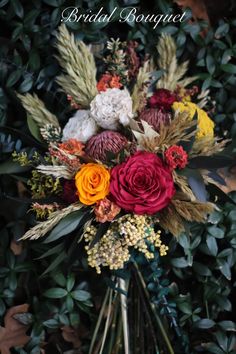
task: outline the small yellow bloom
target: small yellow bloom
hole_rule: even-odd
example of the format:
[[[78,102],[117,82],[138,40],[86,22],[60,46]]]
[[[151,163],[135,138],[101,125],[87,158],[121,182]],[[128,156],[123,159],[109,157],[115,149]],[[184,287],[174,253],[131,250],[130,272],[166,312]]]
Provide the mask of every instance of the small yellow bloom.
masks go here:
[[[109,192],[110,178],[110,173],[106,167],[100,164],[90,163],[84,165],[75,176],[75,184],[77,189],[77,193],[81,202],[86,205],[91,205],[103,199],[107,196]]]
[[[172,106],[175,112],[176,111],[184,112],[185,111],[189,113],[190,119],[194,119],[193,118],[197,110],[198,118],[198,131],[196,137],[198,139],[200,139],[206,136],[214,137],[214,123],[210,118],[205,111],[201,109],[195,104],[191,102],[183,102],[185,103],[179,102],[175,102]]]

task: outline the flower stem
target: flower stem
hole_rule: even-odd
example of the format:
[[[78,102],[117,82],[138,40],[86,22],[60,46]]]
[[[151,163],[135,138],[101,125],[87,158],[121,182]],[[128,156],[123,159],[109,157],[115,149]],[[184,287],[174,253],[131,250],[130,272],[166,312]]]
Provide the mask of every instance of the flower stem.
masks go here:
[[[127,296],[122,293],[120,294],[121,304],[121,308],[123,327],[124,345],[124,350],[125,354],[129,354],[130,353],[129,348],[129,339],[128,324],[127,305]],[[127,291],[126,286],[125,280],[121,278],[120,277],[118,281],[120,289],[124,291],[125,292]]]
[[[145,296],[147,299],[149,303],[153,314],[161,333],[164,340],[169,353],[170,354],[174,354],[174,351],[171,344],[167,334],[159,316],[157,313],[155,306],[151,301],[150,298],[145,282],[141,273],[139,270],[137,263],[134,262],[134,266],[137,272],[138,277],[143,289]]]

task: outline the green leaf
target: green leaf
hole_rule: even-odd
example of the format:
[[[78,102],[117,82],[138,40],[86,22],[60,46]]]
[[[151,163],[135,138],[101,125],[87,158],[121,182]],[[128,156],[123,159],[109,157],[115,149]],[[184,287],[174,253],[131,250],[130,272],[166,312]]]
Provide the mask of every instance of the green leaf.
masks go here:
[[[74,274],[71,273],[68,277],[67,279],[66,286],[68,292],[70,292],[74,286],[75,282],[75,278]]]
[[[232,331],[236,332],[236,324],[234,322],[230,321],[220,321],[222,322],[218,322],[218,324],[223,330],[228,331]]]
[[[79,314],[75,313],[70,313],[69,317],[71,326],[75,327],[76,325],[77,327],[80,322],[80,318]]]
[[[224,72],[232,74],[236,74],[236,65],[228,63],[229,64],[225,64],[221,65],[221,68]]]
[[[23,72],[19,69],[15,71],[10,74],[7,80],[6,85],[6,86],[10,88],[10,87],[14,86],[15,83],[18,82],[19,78],[20,79],[22,73]]]
[[[76,290],[72,292],[71,291],[71,295],[75,300],[79,301],[84,302],[90,299],[91,297],[90,293],[84,290]]]
[[[68,294],[66,298],[66,302],[65,300],[67,310],[70,312],[72,311],[74,307],[74,303],[73,299],[72,299],[70,294]]]
[[[49,289],[43,294],[45,297],[54,299],[61,298],[65,297],[67,295],[67,291],[65,289],[59,288],[52,288],[50,289]]]
[[[214,237],[212,236],[207,236],[207,240],[206,241],[208,248],[210,252],[213,256],[217,256],[218,250],[217,242],[216,241]]]
[[[212,75],[213,75],[213,72],[214,74],[216,68],[215,63],[215,61],[213,57],[211,56],[213,55],[207,55],[206,62],[208,72]]]
[[[188,167],[192,169],[206,169],[208,170],[221,168],[229,166],[234,162],[234,159],[231,157],[230,156],[218,155],[218,156],[211,157],[213,156],[198,156],[189,160],[189,162]]]
[[[12,8],[13,6],[14,11],[18,17],[23,18],[24,14],[24,10],[22,5],[21,4],[19,0],[11,0]]]
[[[56,227],[52,230],[47,238],[44,242],[45,243],[49,243],[59,239],[60,238],[74,231],[79,225],[81,220],[84,215],[84,212],[80,211],[75,211],[68,215],[60,221]]]
[[[27,115],[27,121],[28,127],[31,133],[34,137],[37,140],[41,142],[43,142],[42,136],[41,135],[39,126],[37,124],[30,115]]]
[[[33,83],[33,79],[31,75],[29,75],[29,77],[28,75],[20,85],[18,89],[19,92],[21,93],[25,93],[29,91],[32,87]]]
[[[197,273],[202,276],[211,276],[212,274],[212,273],[208,267],[198,262],[194,262],[193,264],[193,268],[196,272]]]
[[[55,319],[50,319],[48,320],[43,322],[43,325],[49,328],[55,329],[60,327],[60,326],[59,322]]]
[[[29,65],[33,71],[35,71],[39,69],[40,67],[40,57],[37,51],[35,49],[30,51],[29,61]]]
[[[216,322],[210,319],[203,319],[201,320],[200,320],[194,323],[194,324],[197,328],[204,329],[208,329],[214,327],[216,323],[214,323]]]
[[[217,39],[224,36],[228,33],[230,28],[228,23],[224,23],[218,27],[215,33],[215,38],[217,38]],[[224,49],[224,48],[225,47],[221,48]],[[215,41],[218,42],[220,41]]]
[[[27,166],[22,166],[17,162],[15,162],[11,160],[8,160],[0,164],[0,175],[3,174],[12,174],[25,172],[29,170],[30,168]]]
[[[174,267],[179,268],[184,268],[188,267],[188,261],[183,257],[179,257],[181,258],[173,258],[171,259],[171,263]]]
[[[220,264],[219,268],[222,274],[229,280],[231,280],[231,271],[230,266],[227,261],[221,261]]]
[[[66,279],[62,273],[58,273],[54,275],[53,276],[53,277],[56,283],[61,286],[64,287],[66,286]]]
[[[41,277],[52,271],[66,258],[67,258],[67,256],[65,252],[64,251],[60,253],[59,254],[54,260],[43,273],[41,276]]]
[[[51,248],[46,252],[44,254],[37,258],[35,259],[42,259],[52,255],[56,253],[59,254],[60,254],[64,247],[64,245],[63,244],[60,244],[56,245],[57,246]]]

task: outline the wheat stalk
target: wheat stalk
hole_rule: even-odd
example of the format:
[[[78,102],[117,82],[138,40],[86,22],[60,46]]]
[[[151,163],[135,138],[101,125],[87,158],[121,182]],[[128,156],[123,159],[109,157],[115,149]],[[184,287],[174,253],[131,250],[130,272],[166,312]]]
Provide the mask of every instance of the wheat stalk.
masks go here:
[[[59,52],[57,58],[65,74],[60,75],[57,79],[58,84],[60,85],[63,91],[72,96],[76,103],[84,107],[88,107],[90,103],[97,93],[96,83],[96,67],[94,57],[85,44],[81,41],[76,41],[73,34],[69,33],[65,25],[64,24],[59,27],[59,32],[57,36],[57,41],[56,46]]]
[[[35,226],[29,230],[22,236],[21,240],[27,240],[25,239],[35,240],[44,236],[50,231],[64,218],[68,215],[73,212],[81,209],[83,205],[76,203],[75,203],[63,209],[55,211],[56,212],[51,213],[48,219],[48,220],[39,223]]]
[[[39,98],[36,94],[30,95],[32,94],[27,93],[26,95],[17,94],[17,96],[21,101],[23,106],[27,112],[40,128],[46,127],[44,126],[48,124],[55,126],[53,127],[59,128],[60,126],[57,117],[49,111],[48,111],[43,102]]]

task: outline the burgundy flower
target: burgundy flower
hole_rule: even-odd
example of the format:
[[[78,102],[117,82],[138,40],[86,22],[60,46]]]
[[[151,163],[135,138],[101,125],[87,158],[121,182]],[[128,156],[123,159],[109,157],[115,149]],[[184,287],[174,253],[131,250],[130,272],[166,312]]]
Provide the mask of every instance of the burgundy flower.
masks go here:
[[[171,119],[171,114],[163,111],[161,109],[149,108],[150,109],[145,109],[140,113],[139,118],[141,120],[142,120],[146,122],[153,127],[154,130],[158,132],[160,129],[161,124],[167,125],[170,123]]]
[[[165,157],[166,161],[170,168],[174,169],[178,168],[182,169],[187,165],[188,161],[188,156],[182,146],[179,146],[176,145],[172,146],[165,151]]]
[[[121,164],[114,167],[111,172],[110,189],[111,199],[120,207],[129,212],[133,212],[140,215],[147,214],[151,215],[166,207],[170,202],[175,192],[174,184],[172,174],[168,166],[164,164],[163,160],[154,153],[139,151],[125,161]]]
[[[99,134],[95,135],[89,139],[89,140],[86,145],[85,150],[87,155],[92,158],[104,162],[108,161],[107,160],[107,152],[111,152],[115,154],[119,153],[128,143],[127,139],[124,136],[117,132],[111,131],[104,131]]]
[[[62,197],[64,201],[70,204],[77,202],[79,200],[77,194],[76,195],[77,191],[75,184],[75,181],[73,180],[65,180],[63,187],[63,192]]]
[[[177,100],[177,98],[176,94],[166,89],[157,89],[154,93],[154,94],[149,100],[149,104],[151,108],[157,108],[167,110],[167,111],[171,109],[172,104]]]

